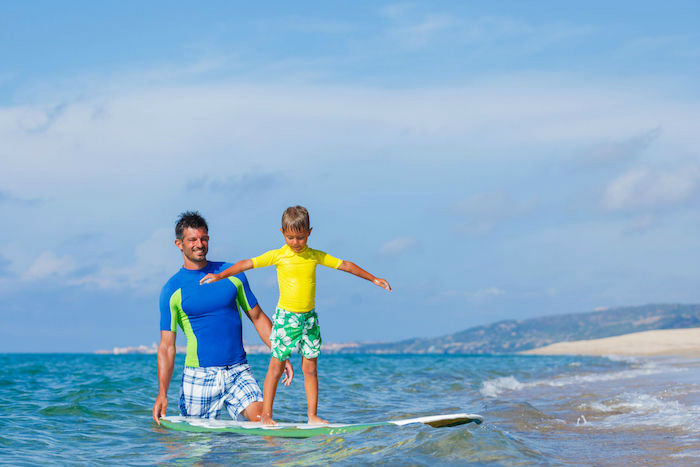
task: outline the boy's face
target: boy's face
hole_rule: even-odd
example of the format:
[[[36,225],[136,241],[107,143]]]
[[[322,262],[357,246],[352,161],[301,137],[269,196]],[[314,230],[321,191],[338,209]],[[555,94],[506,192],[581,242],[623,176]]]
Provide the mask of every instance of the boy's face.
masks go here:
[[[281,230],[286,242],[290,249],[296,253],[300,252],[306,247],[308,239],[312,229],[304,231],[292,230]]]

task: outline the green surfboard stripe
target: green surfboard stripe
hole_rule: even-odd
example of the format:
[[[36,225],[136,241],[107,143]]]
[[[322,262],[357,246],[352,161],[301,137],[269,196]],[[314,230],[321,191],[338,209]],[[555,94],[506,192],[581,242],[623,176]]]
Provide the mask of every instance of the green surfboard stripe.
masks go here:
[[[371,427],[391,425],[388,423],[378,423],[355,425],[349,425],[340,427],[296,428],[278,428],[274,429],[254,428],[226,427],[217,428],[197,426],[185,423],[173,422],[164,419],[160,419],[161,424],[167,428],[177,431],[203,433],[229,433],[292,438],[307,438],[320,435],[332,435],[348,433],[364,430]]]

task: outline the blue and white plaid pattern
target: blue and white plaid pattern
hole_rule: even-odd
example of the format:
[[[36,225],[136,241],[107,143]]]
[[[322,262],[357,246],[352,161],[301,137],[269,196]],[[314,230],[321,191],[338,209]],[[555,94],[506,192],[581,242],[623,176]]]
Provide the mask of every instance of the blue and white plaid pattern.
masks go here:
[[[224,405],[234,420],[250,403],[263,400],[263,395],[247,363],[229,366],[203,367],[185,367],[183,374],[180,402],[180,411],[182,415],[209,419],[214,418],[219,418]]]

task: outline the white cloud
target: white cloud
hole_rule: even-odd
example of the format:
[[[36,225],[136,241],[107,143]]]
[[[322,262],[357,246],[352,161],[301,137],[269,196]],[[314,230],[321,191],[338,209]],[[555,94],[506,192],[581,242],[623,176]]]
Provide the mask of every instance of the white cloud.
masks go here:
[[[41,200],[35,199],[29,199],[17,198],[11,193],[0,190],[0,204],[4,203],[9,204],[25,206],[31,206],[39,204]]]
[[[66,90],[42,96],[40,102],[0,106],[0,185],[4,199],[40,200],[47,217],[74,216],[78,229],[106,229],[133,218],[136,209],[146,213],[181,203],[185,196],[202,206],[213,195],[187,192],[188,181],[203,180],[206,187],[219,189],[241,175],[259,173],[292,174],[299,163],[333,173],[338,166],[383,157],[384,149],[397,160],[393,167],[397,187],[408,173],[442,166],[467,172],[498,165],[505,167],[568,158],[574,148],[600,140],[625,141],[620,135],[644,134],[651,128],[664,127],[664,139],[655,140],[654,149],[662,151],[675,144],[664,164],[676,163],[674,154],[687,154],[700,144],[693,122],[698,120],[698,104],[691,99],[677,100],[664,93],[654,93],[653,82],[584,82],[572,76],[537,73],[498,76],[453,87],[403,87],[303,84],[281,80],[277,83],[228,81],[173,84],[167,76],[159,85],[133,78],[124,86],[119,75],[91,85],[79,99]],[[108,288],[141,288],[161,285],[151,277],[173,271],[156,265],[173,259],[171,233],[152,248],[168,247],[150,262],[139,263],[128,251],[123,261],[102,262],[96,274],[72,279],[76,283]],[[480,194],[462,201],[454,208],[464,221],[456,229],[471,235],[482,235],[534,208],[534,202],[497,193]],[[14,264],[29,264],[42,250],[32,251],[32,245],[42,245],[39,237],[16,249],[29,255],[29,259],[10,257]],[[613,182],[605,205],[612,210],[630,203]],[[23,214],[27,237],[40,235],[41,224],[36,213]],[[385,254],[399,254],[401,249],[416,246],[396,239],[380,247]],[[503,186],[499,175],[484,174],[485,186]],[[548,174],[539,174],[528,184],[546,183]],[[128,257],[135,263],[125,266]]]
[[[651,55],[657,53],[662,53],[667,57],[680,57],[692,60],[700,57],[700,50],[696,35],[682,34],[677,34],[673,35],[663,35],[651,36],[647,35],[628,41],[622,45],[616,54],[616,59],[623,59],[632,57],[641,58],[645,61]]]
[[[51,276],[63,277],[73,272],[76,268],[75,262],[71,257],[67,255],[60,257],[51,251],[43,251],[22,275],[23,280],[33,280],[42,279]]]
[[[161,287],[166,279],[177,271],[178,265],[182,262],[180,253],[173,244],[174,234],[170,229],[163,228],[155,231],[151,236],[135,246],[133,250],[123,259],[131,263],[120,267],[112,266],[102,267],[94,273],[69,280],[69,284],[79,286],[95,286],[101,289],[117,290],[124,289],[151,292]]]
[[[470,299],[476,301],[480,301],[488,298],[500,296],[505,294],[505,291],[497,287],[488,287],[490,288],[483,289],[473,292],[466,294]]]
[[[536,74],[503,76],[457,87],[390,89],[379,87],[313,85],[281,82],[276,84],[228,82],[180,85],[169,83],[154,84],[134,83],[120,87],[118,76],[78,98],[59,92],[37,104],[0,107],[0,151],[4,164],[0,185],[20,197],[53,196],[58,192],[80,195],[88,190],[93,197],[116,185],[113,180],[128,180],[133,183],[151,187],[154,193],[187,182],[187,178],[209,175],[213,166],[222,174],[248,172],[263,167],[276,167],[280,172],[293,167],[295,158],[303,157],[306,164],[328,164],[347,159],[350,153],[361,159],[377,153],[377,148],[391,147],[408,157],[435,164],[456,159],[487,160],[495,155],[511,154],[514,159],[546,147],[569,147],[622,134],[639,133],[663,124],[671,139],[685,138],[688,144],[698,143],[685,122],[697,119],[695,103],[649,99],[648,87],[642,100],[632,83],[623,91],[608,83],[587,83],[560,76]]]
[[[383,255],[389,256],[393,256],[398,255],[413,248],[418,244],[418,240],[413,237],[399,237],[386,242],[381,245],[379,252]]]
[[[459,232],[475,236],[487,234],[503,223],[526,214],[532,210],[537,203],[533,200],[514,200],[502,191],[494,191],[471,196],[456,203],[453,210],[464,219],[455,228]]]
[[[421,47],[427,44],[438,35],[455,27],[458,24],[457,19],[449,15],[433,14],[429,14],[414,21],[410,21],[395,27],[389,31],[390,36],[402,43],[405,46],[412,48]]]
[[[386,36],[394,43],[409,49],[416,49],[442,40],[443,47],[460,47],[459,53],[464,57],[486,56],[494,53],[503,54],[528,55],[554,45],[559,45],[566,40],[595,35],[596,29],[589,26],[550,24],[536,24],[511,17],[484,16],[480,17],[466,17],[450,13],[426,11],[419,5],[412,3],[399,3],[382,8],[379,13],[391,22],[386,29]]]
[[[606,141],[593,146],[582,152],[581,157],[582,161],[586,164],[608,164],[614,162],[627,160],[635,158],[655,140],[662,134],[661,128],[656,128],[627,139]]]
[[[462,298],[471,301],[478,302],[505,295],[507,292],[495,286],[491,286],[486,288],[474,291],[452,290],[448,290],[441,292],[437,298],[437,302],[441,299]]]
[[[302,15],[285,16],[278,19],[266,17],[266,20],[260,22],[260,28],[273,28],[277,31],[287,31],[322,34],[339,34],[352,33],[358,26],[349,21],[338,20],[329,18],[313,17]]]
[[[608,184],[603,195],[602,204],[605,209],[612,211],[649,208],[653,208],[678,204],[687,200],[697,192],[700,185],[700,166],[690,165],[672,172],[668,171],[654,170],[647,167],[634,168],[623,174]]]
[[[643,214],[632,219],[624,229],[625,232],[629,234],[634,234],[643,232],[650,228],[654,223],[655,218],[653,214],[647,213],[643,213]]]

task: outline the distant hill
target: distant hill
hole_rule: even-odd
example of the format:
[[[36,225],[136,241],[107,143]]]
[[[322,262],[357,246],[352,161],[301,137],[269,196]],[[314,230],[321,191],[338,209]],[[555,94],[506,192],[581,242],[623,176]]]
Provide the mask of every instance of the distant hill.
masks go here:
[[[355,346],[338,349],[335,353],[365,353],[388,354],[400,353],[499,354],[510,354],[543,346],[558,342],[602,338],[650,330],[700,327],[700,305],[662,304],[653,304],[644,306],[612,308],[601,311],[558,315],[522,320],[507,320],[484,326],[473,327],[453,334],[432,338],[416,338],[390,343],[359,344]]]
[[[700,305],[662,304],[652,304],[641,306],[612,308],[600,311],[549,316],[524,320],[506,320],[483,326],[473,327],[453,334],[432,338],[414,338],[391,343],[363,343],[359,342],[337,343],[324,343],[323,352],[329,354],[356,354],[360,353],[381,354],[413,353],[418,354],[436,353],[461,354],[511,354],[560,342],[595,339],[651,330],[700,327]],[[109,350],[99,350],[95,353],[122,354],[156,353],[157,348],[154,342],[151,346],[119,347]],[[268,354],[270,350],[265,345],[244,343],[247,352]],[[178,353],[184,353],[184,347],[178,349]]]

